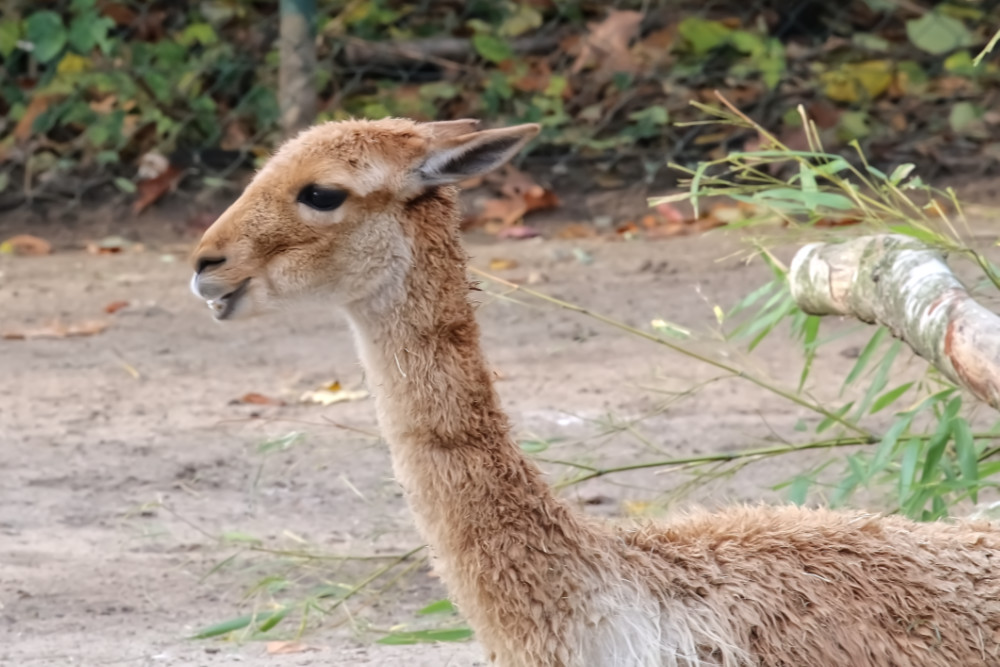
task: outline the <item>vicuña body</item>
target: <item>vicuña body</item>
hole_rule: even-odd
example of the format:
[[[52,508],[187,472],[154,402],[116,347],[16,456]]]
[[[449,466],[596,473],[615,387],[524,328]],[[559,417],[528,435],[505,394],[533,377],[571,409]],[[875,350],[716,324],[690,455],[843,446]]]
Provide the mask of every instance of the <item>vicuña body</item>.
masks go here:
[[[449,591],[494,662],[509,667],[751,666],[819,667],[1000,665],[1000,536],[988,525],[917,524],[899,518],[782,507],[739,508],[657,524],[618,526],[592,520],[554,497],[537,470],[513,441],[481,351],[458,229],[455,183],[501,166],[539,131],[533,124],[478,132],[474,121],[422,123],[396,119],[329,123],[312,128],[285,144],[256,176],[241,197],[208,229],[195,253],[194,291],[208,301],[218,319],[239,318],[300,297],[322,295],[348,316],[376,403],[381,428],[390,446],[395,472]]]

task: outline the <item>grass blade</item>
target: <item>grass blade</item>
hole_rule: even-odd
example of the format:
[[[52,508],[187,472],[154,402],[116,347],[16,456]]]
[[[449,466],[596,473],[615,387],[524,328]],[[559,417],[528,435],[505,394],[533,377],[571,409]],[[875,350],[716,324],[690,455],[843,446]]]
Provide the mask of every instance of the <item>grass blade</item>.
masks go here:
[[[376,643],[387,645],[407,645],[421,643],[446,642],[456,642],[468,640],[473,636],[471,628],[464,628],[436,629],[408,632],[393,633],[379,639]]]

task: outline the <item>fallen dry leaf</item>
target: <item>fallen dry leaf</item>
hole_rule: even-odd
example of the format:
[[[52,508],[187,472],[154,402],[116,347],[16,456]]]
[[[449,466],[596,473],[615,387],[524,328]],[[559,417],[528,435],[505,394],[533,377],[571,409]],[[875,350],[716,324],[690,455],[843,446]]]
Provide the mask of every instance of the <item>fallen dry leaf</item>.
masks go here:
[[[596,65],[598,72],[609,75],[618,72],[635,72],[638,65],[629,50],[629,43],[639,34],[639,27],[643,19],[643,14],[635,11],[610,10],[607,17],[601,22],[588,24],[590,32],[585,38],[579,54],[571,69],[575,75],[587,67]]]
[[[541,232],[536,229],[520,225],[505,227],[497,232],[497,238],[502,239],[526,239],[540,236]]]
[[[341,402],[362,400],[368,397],[369,393],[365,389],[351,390],[344,389],[338,381],[334,381],[329,383],[317,390],[309,391],[303,393],[299,400],[304,403],[317,403],[326,406]]]
[[[559,199],[553,191],[539,184],[526,174],[508,165],[499,178],[501,197],[487,200],[483,206],[477,219],[479,223],[499,222],[501,227],[515,226],[526,214],[532,211],[554,208],[559,206]]]
[[[108,314],[112,314],[130,305],[128,301],[120,300],[119,301],[115,301],[108,304],[104,307],[104,312]]]
[[[51,245],[48,241],[32,235],[26,234],[22,234],[11,237],[0,243],[0,253],[22,256],[37,256],[50,254],[52,249]]]
[[[819,227],[833,227],[850,226],[860,224],[863,220],[856,218],[846,217],[844,218],[824,218],[819,220],[814,223],[814,226]]]
[[[748,217],[744,208],[737,205],[718,204],[711,207],[708,212],[707,216],[715,219],[723,224],[727,224],[734,223]]]
[[[239,403],[259,405],[286,405],[283,400],[274,398],[255,392],[251,392],[244,395],[238,399]]]
[[[108,322],[97,320],[90,320],[77,323],[67,324],[55,322],[40,327],[10,330],[3,331],[1,338],[11,340],[24,340],[44,338],[62,338],[88,336],[100,333],[107,328]]]
[[[88,253],[97,255],[110,254],[117,254],[127,250],[138,252],[144,251],[144,247],[142,244],[134,243],[120,236],[110,236],[97,241],[87,243],[85,247]]]
[[[321,651],[319,647],[312,646],[296,641],[271,641],[266,643],[266,652],[270,655],[279,655],[300,653],[314,651]]]
[[[97,113],[102,114],[109,114],[113,111],[118,100],[118,96],[111,94],[99,99],[92,100],[89,104],[90,108]]]
[[[251,142],[252,134],[247,127],[243,120],[237,119],[227,123],[225,130],[224,135],[219,144],[223,150],[239,150]]]
[[[489,261],[489,269],[492,271],[499,271],[515,268],[519,265],[514,259],[494,258]]]
[[[20,141],[27,140],[32,134],[35,120],[44,112],[48,109],[51,104],[57,100],[60,96],[49,94],[40,94],[34,96],[22,115],[13,132],[13,136]]]
[[[135,215],[140,213],[176,187],[183,175],[182,171],[170,164],[161,174],[153,178],[139,181],[137,185],[139,196],[133,204],[132,210]]]
[[[497,221],[504,227],[509,227],[514,225],[523,218],[528,209],[523,198],[506,197],[488,200],[484,205],[478,217],[479,222]]]
[[[595,237],[597,233],[593,226],[580,223],[571,223],[559,229],[555,236],[557,239],[578,239]]]
[[[665,202],[654,207],[654,210],[665,219],[670,222],[679,223],[683,223],[689,218],[675,206],[671,203]]]

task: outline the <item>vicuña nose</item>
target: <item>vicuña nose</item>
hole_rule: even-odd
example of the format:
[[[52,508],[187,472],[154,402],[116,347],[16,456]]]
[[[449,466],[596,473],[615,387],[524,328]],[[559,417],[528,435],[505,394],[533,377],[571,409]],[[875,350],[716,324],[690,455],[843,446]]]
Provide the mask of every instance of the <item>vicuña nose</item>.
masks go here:
[[[218,257],[204,256],[196,259],[196,273],[200,274],[207,269],[224,264],[226,260],[225,257]]]

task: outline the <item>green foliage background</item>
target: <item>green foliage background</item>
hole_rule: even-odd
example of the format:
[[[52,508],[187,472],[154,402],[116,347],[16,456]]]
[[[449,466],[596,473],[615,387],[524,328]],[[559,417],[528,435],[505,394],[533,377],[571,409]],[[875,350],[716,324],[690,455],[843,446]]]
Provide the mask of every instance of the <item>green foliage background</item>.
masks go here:
[[[596,3],[579,0],[419,0],[320,0],[316,17],[319,66],[315,74],[321,119],[397,115],[421,119],[479,117],[490,123],[540,122],[545,129],[533,159],[559,176],[583,166],[601,186],[656,180],[670,161],[692,164],[743,144],[746,133],[675,128],[673,123],[698,117],[689,101],[709,101],[717,88],[773,131],[796,133],[798,116],[787,111],[806,101],[833,141],[861,140],[875,164],[909,160],[953,171],[979,170],[1000,161],[1000,119],[994,116],[999,69],[989,62],[973,67],[972,56],[991,34],[1000,14],[992,3],[963,1],[896,4],[887,0],[854,0],[846,3],[776,0],[694,2],[674,1]],[[80,195],[117,177],[121,188],[128,189],[140,157],[151,150],[163,153],[182,166],[223,175],[264,155],[279,140],[277,90],[279,3],[226,0],[181,3],[95,0],[10,1],[0,19],[0,198],[52,192]],[[619,59],[601,49],[581,56],[589,41],[600,45],[609,38],[625,45]],[[397,46],[405,56],[371,57],[371,44]],[[631,32],[621,20],[626,12],[640,13]],[[437,42],[455,47],[440,56],[427,46]]]

